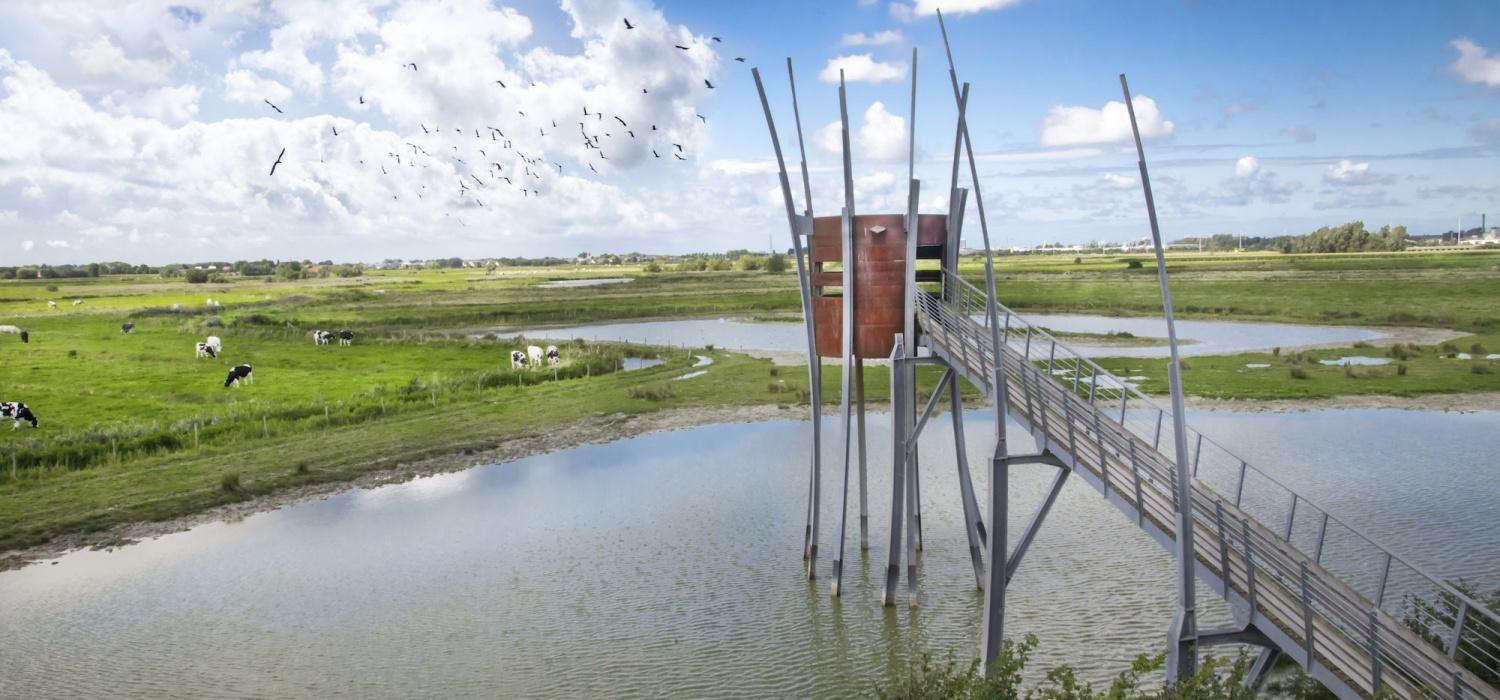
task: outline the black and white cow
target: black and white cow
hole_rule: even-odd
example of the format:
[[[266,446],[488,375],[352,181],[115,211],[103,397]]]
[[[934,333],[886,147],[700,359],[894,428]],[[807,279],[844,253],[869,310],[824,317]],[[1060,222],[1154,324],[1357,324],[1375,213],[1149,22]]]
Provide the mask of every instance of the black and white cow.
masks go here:
[[[241,383],[248,384],[253,382],[251,365],[245,364],[241,364],[232,368],[229,372],[224,385],[225,388],[232,386],[238,387]]]
[[[131,322],[128,322],[121,325],[121,332],[124,334],[128,334],[132,332],[134,328],[135,324]]]
[[[17,429],[23,421],[29,422],[33,428],[37,428],[39,421],[24,402],[0,402],[0,419],[13,419],[13,430]]]
[[[205,342],[197,342],[195,345],[196,358],[216,358],[217,354],[214,347]]]
[[[518,350],[514,350],[510,353],[511,365],[512,369],[523,368],[527,367],[527,354]]]
[[[352,342],[355,334],[351,331],[346,329],[338,332],[339,342],[341,346],[352,346]]]
[[[556,366],[560,364],[560,358],[559,349],[555,346],[546,346],[545,355],[548,363],[553,366]]]
[[[335,338],[335,334],[329,331],[315,330],[312,333],[314,341],[316,345],[327,345]]]
[[[26,331],[14,325],[0,325],[0,333],[11,334],[18,335],[23,343],[29,343],[29,333]]]

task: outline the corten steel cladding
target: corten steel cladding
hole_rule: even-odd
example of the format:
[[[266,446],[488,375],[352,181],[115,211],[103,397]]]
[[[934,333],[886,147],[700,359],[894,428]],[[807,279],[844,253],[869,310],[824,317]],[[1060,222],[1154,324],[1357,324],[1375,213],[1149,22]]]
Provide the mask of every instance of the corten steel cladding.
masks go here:
[[[903,332],[904,294],[907,240],[904,215],[858,215],[853,220],[855,295],[855,334],[854,353],[858,358],[888,359],[896,335]],[[842,357],[842,297],[828,295],[831,290],[842,285],[842,273],[823,270],[825,264],[842,263],[844,259],[841,242],[842,217],[828,216],[814,219],[809,251],[814,268],[812,273],[813,301],[817,353],[823,357]],[[918,257],[940,259],[946,239],[946,217],[942,215],[919,216]]]

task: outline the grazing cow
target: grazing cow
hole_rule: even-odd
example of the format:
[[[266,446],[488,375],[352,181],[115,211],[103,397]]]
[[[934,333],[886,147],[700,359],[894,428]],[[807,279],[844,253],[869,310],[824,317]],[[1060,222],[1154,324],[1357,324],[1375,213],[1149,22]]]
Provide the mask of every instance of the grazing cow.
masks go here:
[[[527,348],[528,364],[533,367],[541,367],[544,357],[543,348],[534,345]]]
[[[510,353],[511,365],[512,369],[527,367],[527,358],[526,354],[518,350],[515,350]]]
[[[19,335],[20,338],[23,343],[29,343],[29,333],[13,325],[0,325],[0,333]]]
[[[57,307],[57,303],[53,300],[48,300],[47,304],[49,309],[56,309]]]
[[[335,335],[332,331],[313,330],[313,338],[316,345],[327,345],[334,339]]]
[[[251,365],[245,364],[241,364],[232,368],[229,372],[224,385],[225,388],[232,386],[238,387],[241,383],[248,384],[253,382]]]
[[[28,421],[34,429],[38,427],[38,420],[25,403],[17,402],[0,402],[0,419],[8,418],[13,420],[13,430],[18,429],[22,421]]]
[[[216,355],[222,354],[222,343],[219,337],[210,335],[205,339],[205,344],[211,347]]]
[[[205,342],[198,342],[195,344],[196,358],[213,358],[217,357],[217,353],[213,347]]]
[[[339,342],[341,346],[352,346],[352,343],[354,336],[353,332],[346,329],[338,332]]]
[[[79,306],[83,304],[83,300],[79,299],[75,299],[72,303],[73,306]]]
[[[559,349],[555,346],[547,346],[546,351],[546,358],[549,364],[553,366],[556,366],[560,364],[560,360]]]
[[[128,322],[121,325],[121,332],[125,334],[131,333],[134,328],[134,323]]]

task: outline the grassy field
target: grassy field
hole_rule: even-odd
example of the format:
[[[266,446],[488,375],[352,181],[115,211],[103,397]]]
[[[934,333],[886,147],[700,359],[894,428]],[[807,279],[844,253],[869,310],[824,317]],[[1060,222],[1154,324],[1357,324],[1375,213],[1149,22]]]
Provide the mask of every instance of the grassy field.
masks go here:
[[[0,334],[0,400],[25,400],[41,418],[41,430],[0,430],[0,552],[127,522],[169,518],[299,484],[340,481],[414,459],[471,450],[582,418],[676,407],[806,403],[806,372],[723,351],[567,343],[558,369],[510,370],[508,352],[520,346],[506,332],[515,328],[640,318],[732,314],[769,321],[783,319],[798,306],[794,275],[755,272],[645,273],[637,267],[373,272],[359,278],[269,282],[257,278],[202,285],[145,277],[0,282],[0,321],[30,330],[31,344]],[[1450,359],[1453,351],[1500,350],[1500,253],[1320,256],[1230,255],[1171,257],[1174,296],[1185,317],[1377,325],[1384,323],[1455,328],[1472,334],[1450,347],[1352,348],[1283,355],[1263,353],[1190,359],[1185,374],[1189,393],[1221,398],[1280,398],[1500,390],[1500,368],[1495,361]],[[1157,289],[1151,267],[1130,268],[1130,257],[1055,257],[1002,258],[1000,284],[1004,301],[1020,310],[1138,315],[1155,313]],[[1112,359],[1101,363],[1123,375],[1146,375],[1145,391],[1165,392],[1165,373],[1160,360]],[[350,328],[358,334],[353,347],[314,346],[308,334],[313,328]],[[1319,365],[1316,358],[1393,354],[1388,366],[1349,369]],[[630,283],[581,288],[548,288],[551,278],[631,277]],[[234,390],[222,387],[227,368],[241,362],[255,366],[255,384]],[[192,344],[211,333],[224,339],[224,354],[213,361],[193,359]],[[616,372],[625,354],[666,357],[661,367],[626,373]],[[692,364],[695,351],[715,359],[702,380],[668,381]],[[870,368],[867,385],[872,403],[886,397],[886,370]],[[826,372],[824,400],[837,402],[837,372]],[[968,260],[964,274],[979,277],[976,261]],[[128,336],[118,329],[127,320],[137,325]]]

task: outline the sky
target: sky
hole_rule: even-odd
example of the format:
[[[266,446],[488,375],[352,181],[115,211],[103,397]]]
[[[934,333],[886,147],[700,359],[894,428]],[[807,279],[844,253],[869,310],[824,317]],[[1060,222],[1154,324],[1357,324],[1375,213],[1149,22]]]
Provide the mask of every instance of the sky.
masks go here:
[[[968,123],[993,247],[1139,238],[1150,233],[1118,75],[1129,75],[1164,236],[1297,233],[1354,220],[1430,233],[1477,225],[1484,211],[1500,226],[1500,3],[1484,0],[1421,3],[1372,1],[860,0],[693,2],[682,0],[51,0],[0,5],[0,265],[118,260],[152,263],[264,258],[357,261],[406,258],[705,252],[790,247],[776,160],[750,69],[759,67],[802,210],[796,131],[785,63],[792,58],[816,214],[837,214],[844,199],[838,91],[840,70],[846,83],[856,212],[905,212],[909,141],[923,212],[947,212],[957,112],[935,10],[944,10],[959,79],[970,84]],[[980,228],[971,196],[964,241],[978,246]]]

